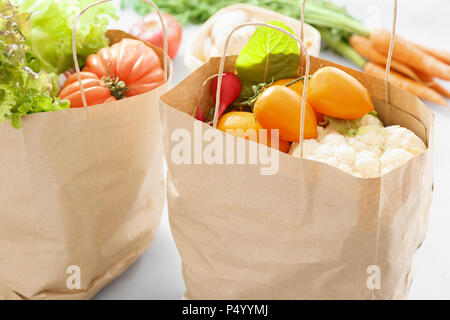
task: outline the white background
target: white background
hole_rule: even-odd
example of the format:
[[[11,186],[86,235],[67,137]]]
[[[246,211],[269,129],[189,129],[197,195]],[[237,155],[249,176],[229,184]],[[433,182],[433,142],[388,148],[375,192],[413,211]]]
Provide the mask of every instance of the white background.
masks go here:
[[[435,189],[427,239],[416,255],[414,263],[414,278],[409,297],[411,299],[450,299],[450,169],[450,110],[426,102],[436,115],[435,142]],[[165,209],[160,228],[153,243],[140,259],[118,278],[97,294],[96,299],[179,299],[183,296],[185,288],[181,272],[181,260],[171,234],[166,211]],[[398,34],[425,45],[450,50],[450,0],[399,0]],[[338,4],[345,4],[350,13],[362,20],[368,25],[375,25],[391,28],[393,0],[333,0]],[[182,46],[174,62],[174,74],[171,85],[175,85],[189,74],[184,64],[184,51],[187,41],[199,27],[192,26],[184,29]],[[139,18],[132,12],[128,11],[121,15],[121,19],[115,26],[127,31]],[[322,52],[320,57],[353,67],[350,63],[328,52]],[[448,81],[445,86],[450,87]]]

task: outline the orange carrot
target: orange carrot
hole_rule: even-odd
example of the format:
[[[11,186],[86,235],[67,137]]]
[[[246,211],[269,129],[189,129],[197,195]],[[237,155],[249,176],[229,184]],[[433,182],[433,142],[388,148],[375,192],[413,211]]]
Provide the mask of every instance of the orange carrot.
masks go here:
[[[393,84],[414,94],[419,97],[442,105],[447,106],[446,100],[438,93],[432,89],[421,83],[419,83],[400,74],[394,71],[390,71],[390,80]],[[372,63],[367,63],[364,68],[365,72],[382,79],[386,78],[385,77],[386,68]]]
[[[450,52],[444,51],[446,50],[435,49],[427,47],[421,45],[415,44],[418,48],[437,59],[447,64],[450,64]]]
[[[349,40],[352,47],[362,56],[377,64],[384,65],[384,67],[387,63],[387,55],[384,55],[375,49],[369,39],[355,34]],[[391,60],[391,68],[413,79],[418,81],[420,80],[411,68],[395,60]]]
[[[448,98],[450,98],[450,91],[445,88],[439,84],[430,76],[426,74],[419,72],[421,71],[416,71],[416,73],[417,75],[424,84],[429,87]]]
[[[427,74],[446,80],[450,80],[450,66],[436,59],[423,51],[408,41],[396,35],[395,40],[395,44],[393,54],[394,59]],[[376,29],[370,33],[370,39],[375,48],[383,53],[388,53],[390,44],[391,34],[388,30]]]

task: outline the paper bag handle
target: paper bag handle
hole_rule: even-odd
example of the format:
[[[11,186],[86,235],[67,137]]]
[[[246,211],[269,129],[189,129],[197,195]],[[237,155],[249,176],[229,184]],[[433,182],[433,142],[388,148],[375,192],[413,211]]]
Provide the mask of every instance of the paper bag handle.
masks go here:
[[[388,56],[386,64],[385,87],[385,103],[389,104],[389,79],[391,62],[394,48],[395,41],[396,27],[397,13],[398,5],[397,0],[394,0],[393,24],[392,28],[390,45],[389,50]],[[382,224],[381,226],[381,215],[378,211],[377,224],[376,242],[375,257],[375,261],[373,265],[378,266],[379,257],[380,237]],[[375,301],[375,290],[371,290],[371,299]]]
[[[293,34],[280,27],[264,23],[254,22],[248,22],[250,23],[245,23],[234,28],[227,37],[225,42],[224,51],[221,58],[219,71],[218,74],[218,81],[216,95],[216,101],[214,113],[213,124],[213,128],[217,127],[218,118],[218,114],[220,103],[222,80],[224,69],[226,53],[231,37],[234,32],[244,27],[251,26],[262,26],[274,29],[283,33],[287,35],[291,38],[297,41],[301,48],[305,51],[306,62],[305,75],[304,86],[302,94],[302,98],[300,126],[300,141],[299,139],[301,154],[301,158],[303,158],[303,148],[304,126],[305,119],[306,99],[307,88],[309,79],[310,67],[310,59],[308,54],[307,49],[303,42]]]
[[[76,29],[80,18],[85,12],[91,8],[100,4],[113,1],[114,0],[101,0],[96,2],[89,5],[82,10],[80,12],[74,21],[72,33],[72,47],[74,64],[78,79],[83,105],[86,110],[87,104],[84,90],[81,79],[79,63],[78,64],[76,45]],[[168,79],[168,42],[167,35],[166,26],[161,13],[157,5],[153,1],[149,0],[142,0],[153,6],[159,18],[161,26],[163,32],[164,42],[164,77],[166,83]]]
[[[385,86],[385,103],[389,103],[389,80],[391,64],[393,53],[395,43],[396,27],[397,16],[398,2],[397,0],[394,0],[393,24],[392,27],[391,38],[388,56],[386,64]]]
[[[300,16],[300,39],[303,43],[304,41],[304,21],[306,4],[306,0],[303,0],[302,2],[302,6]],[[302,55],[303,51],[301,49],[300,54],[299,65],[298,72],[296,76],[299,77],[300,75],[301,69]]]

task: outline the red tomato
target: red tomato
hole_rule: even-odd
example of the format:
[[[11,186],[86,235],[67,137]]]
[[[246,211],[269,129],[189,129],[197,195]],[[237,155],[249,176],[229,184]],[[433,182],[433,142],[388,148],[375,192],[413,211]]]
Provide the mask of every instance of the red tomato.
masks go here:
[[[113,95],[112,97],[110,90],[103,85],[102,80],[99,79],[97,75],[89,72],[82,72],[80,73],[87,104],[88,106],[106,103],[111,102],[117,100]],[[82,101],[81,92],[80,93],[78,78],[76,74],[72,74],[66,81],[60,92],[59,97],[62,99],[69,100],[71,108],[83,107]]]
[[[141,41],[132,39],[124,39],[108,48],[103,48],[96,54],[89,55],[86,61],[86,64],[81,73],[81,80],[86,98],[87,106],[105,103],[147,92],[161,85],[164,81],[164,72],[158,57],[154,50]],[[59,97],[70,101],[72,108],[82,107],[82,101],[77,74],[73,74],[66,81],[59,94]]]
[[[131,29],[130,33],[140,39],[160,48],[164,48],[164,40],[159,18],[156,13],[150,13],[144,17],[143,21],[137,24]],[[166,26],[168,41],[168,54],[171,59],[174,59],[178,51],[182,38],[182,25],[171,15],[166,13],[162,13]]]

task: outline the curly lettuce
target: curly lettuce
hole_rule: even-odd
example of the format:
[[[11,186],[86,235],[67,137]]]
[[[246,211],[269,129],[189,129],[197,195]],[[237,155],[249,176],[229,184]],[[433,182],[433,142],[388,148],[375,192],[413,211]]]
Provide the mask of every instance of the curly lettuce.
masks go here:
[[[72,30],[74,21],[81,10],[97,0],[22,0],[19,9],[20,13],[27,13],[31,14],[31,29],[29,34],[26,38],[27,45],[30,47],[29,60],[29,65],[35,72],[44,71],[59,74],[65,71],[73,66],[72,49]],[[77,52],[80,64],[84,64],[86,57],[91,54],[96,53],[101,49],[108,46],[109,42],[105,35],[109,21],[109,18],[118,19],[117,13],[115,7],[111,4],[101,4],[87,10],[81,17],[77,27]]]
[[[19,13],[17,7],[12,4],[9,0],[0,0],[0,123],[9,119],[14,128],[19,128],[22,126],[21,117],[26,114],[39,112],[54,111],[64,109],[69,107],[69,102],[55,98],[59,89],[56,75],[43,72],[37,73],[32,70],[27,63],[27,57],[30,52],[30,48],[26,43],[25,36],[29,34],[30,30],[30,15],[27,13]]]

